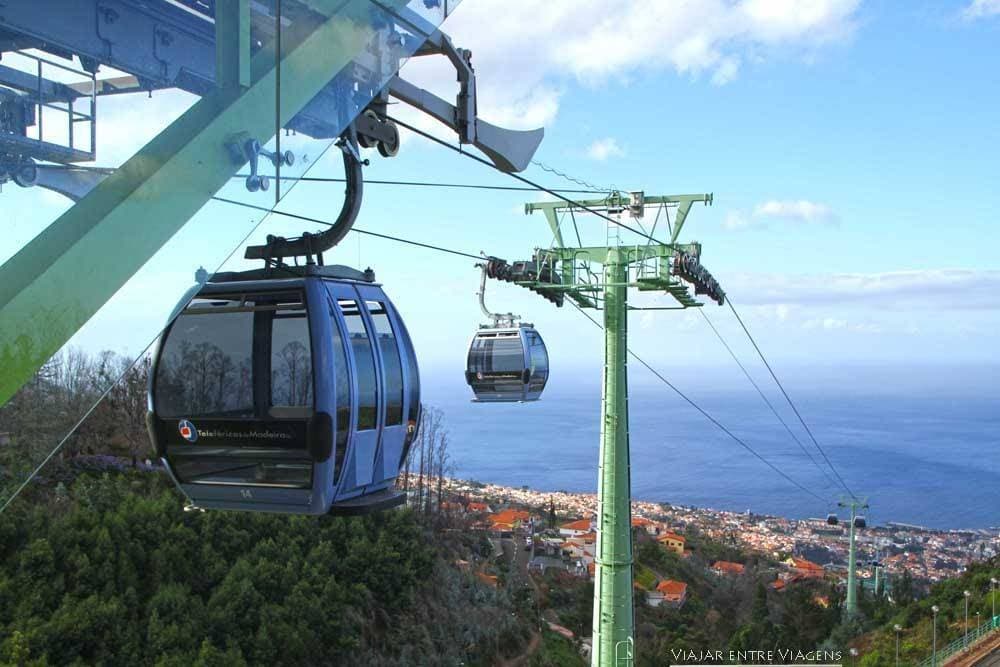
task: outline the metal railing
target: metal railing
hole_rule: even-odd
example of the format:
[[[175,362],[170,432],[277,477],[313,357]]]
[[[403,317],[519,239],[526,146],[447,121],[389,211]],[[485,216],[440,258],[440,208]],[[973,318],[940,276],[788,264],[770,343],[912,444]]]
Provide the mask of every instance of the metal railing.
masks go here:
[[[8,54],[19,67],[0,66],[0,100],[9,104],[20,103],[24,106],[22,121],[0,133],[0,147],[6,153],[29,156],[36,159],[62,163],[92,162],[96,155],[96,112],[98,84],[96,74],[77,67],[57,62],[22,50]],[[56,126],[55,137],[46,113],[64,116],[65,121]],[[74,83],[61,83],[58,78],[79,78]],[[83,123],[87,130],[82,138],[77,125]],[[55,79],[46,75],[54,72]],[[82,101],[84,110],[77,107]]]
[[[955,654],[972,645],[982,637],[1000,628],[1000,615],[991,618],[977,627],[943,647],[937,650],[936,654],[932,654],[919,663],[916,667],[936,667]]]

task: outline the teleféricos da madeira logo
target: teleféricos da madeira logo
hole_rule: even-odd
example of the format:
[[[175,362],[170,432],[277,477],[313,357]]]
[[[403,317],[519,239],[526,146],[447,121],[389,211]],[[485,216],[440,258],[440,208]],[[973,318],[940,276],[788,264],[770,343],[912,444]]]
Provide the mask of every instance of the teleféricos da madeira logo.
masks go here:
[[[178,425],[178,429],[181,436],[189,442],[193,443],[197,441],[198,437],[198,433],[193,423],[187,420],[181,420]]]

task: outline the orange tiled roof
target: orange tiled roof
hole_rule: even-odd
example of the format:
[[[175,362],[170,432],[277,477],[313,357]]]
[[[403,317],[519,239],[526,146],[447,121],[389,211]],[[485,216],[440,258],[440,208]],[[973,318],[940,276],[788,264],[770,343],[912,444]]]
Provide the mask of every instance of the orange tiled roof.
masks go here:
[[[654,522],[644,517],[633,517],[630,524],[634,527],[641,527],[645,526],[652,525]]]
[[[780,579],[777,579],[771,583],[771,587],[775,590],[782,590],[786,585],[784,581]]]
[[[657,541],[666,541],[671,540],[678,541],[682,543],[686,543],[686,537],[670,532],[666,532],[656,537]]]
[[[673,580],[663,580],[656,586],[656,590],[666,596],[672,596],[681,597],[686,594],[687,585],[686,583]]]
[[[571,522],[561,525],[560,529],[580,531],[590,531],[591,521],[588,519],[582,519]]]
[[[711,568],[714,570],[730,574],[741,574],[745,571],[745,567],[743,564],[725,561],[716,561]]]
[[[497,513],[490,515],[489,519],[495,523],[514,523],[517,521],[527,521],[530,517],[530,513],[524,510],[507,509]]]
[[[484,512],[489,511],[489,507],[486,503],[478,502],[470,502],[467,506],[468,512]]]
[[[812,571],[823,571],[824,567],[805,559],[797,558],[793,558],[793,568]]]

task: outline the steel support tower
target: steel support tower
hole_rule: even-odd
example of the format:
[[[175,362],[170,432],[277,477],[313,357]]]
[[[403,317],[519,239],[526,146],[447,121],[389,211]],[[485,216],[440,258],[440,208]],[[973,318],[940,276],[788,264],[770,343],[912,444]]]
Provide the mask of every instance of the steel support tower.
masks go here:
[[[593,665],[631,664],[634,623],[632,592],[632,564],[630,464],[627,364],[627,283],[628,267],[619,248],[608,248],[605,270],[604,312],[605,358],[603,373],[601,434],[599,460],[597,526],[597,547],[595,575],[595,601],[593,611]],[[613,662],[608,659],[609,649],[613,649]]]
[[[700,244],[677,244],[677,238],[693,203],[712,204],[711,194],[647,197],[640,193],[625,194],[613,193],[607,198],[572,203],[548,202],[526,205],[526,212],[543,211],[555,237],[554,248],[538,251],[530,264],[538,279],[515,282],[531,289],[549,294],[561,292],[578,307],[603,309],[604,351],[601,428],[598,481],[597,538],[593,616],[592,665],[601,667],[634,665],[633,550],[632,541],[627,359],[628,355],[628,313],[632,310],[673,310],[700,306],[677,276],[680,257],[700,257]],[[629,211],[633,222],[642,217],[645,206],[659,206],[664,211],[676,211],[672,227],[667,219],[667,240],[634,245],[616,243],[593,247],[564,247],[560,223],[571,217],[579,240],[576,215],[595,211],[610,217]],[[643,291],[664,291],[675,299],[678,305],[645,307],[631,306],[628,300],[630,287]],[[712,294],[720,303],[724,296],[708,272],[701,269],[695,292]],[[652,238],[657,223],[647,236]]]
[[[848,578],[846,600],[846,613],[848,617],[854,616],[857,612],[856,552],[856,530],[855,523],[858,509],[868,509],[867,499],[845,498],[838,503],[839,507],[850,508],[849,535]]]

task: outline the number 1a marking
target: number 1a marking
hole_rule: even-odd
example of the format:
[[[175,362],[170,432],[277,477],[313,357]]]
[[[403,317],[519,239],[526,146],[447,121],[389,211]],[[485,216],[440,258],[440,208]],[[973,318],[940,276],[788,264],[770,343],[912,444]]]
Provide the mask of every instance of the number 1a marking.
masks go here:
[[[241,494],[244,499],[251,499],[253,498],[252,493],[249,489],[241,489]]]

